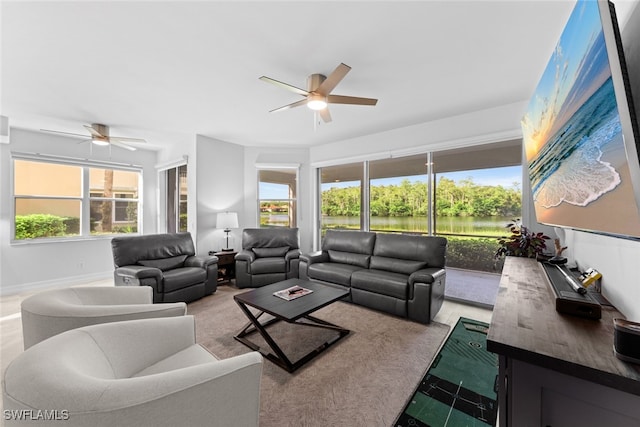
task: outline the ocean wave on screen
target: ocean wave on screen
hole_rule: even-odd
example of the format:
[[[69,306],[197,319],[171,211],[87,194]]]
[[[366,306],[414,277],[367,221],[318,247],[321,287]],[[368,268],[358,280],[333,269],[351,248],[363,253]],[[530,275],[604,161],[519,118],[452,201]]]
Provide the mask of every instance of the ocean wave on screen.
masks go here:
[[[564,202],[578,206],[585,206],[617,187],[621,182],[620,175],[610,163],[601,160],[606,144],[616,139],[621,132],[621,126],[618,117],[614,116],[590,136],[582,139],[577,149],[559,165],[552,175],[548,176],[538,187],[533,195],[536,203],[546,208],[555,207]]]

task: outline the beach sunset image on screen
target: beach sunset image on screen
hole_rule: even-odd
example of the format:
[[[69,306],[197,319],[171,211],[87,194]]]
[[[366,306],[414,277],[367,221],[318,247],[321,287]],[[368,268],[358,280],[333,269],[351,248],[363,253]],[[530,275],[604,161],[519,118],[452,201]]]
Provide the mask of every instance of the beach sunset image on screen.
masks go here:
[[[598,2],[592,1],[579,1],[575,7],[528,106],[522,121],[523,139],[537,220],[542,223],[621,235],[640,236],[640,221],[626,155],[623,134],[611,67]]]

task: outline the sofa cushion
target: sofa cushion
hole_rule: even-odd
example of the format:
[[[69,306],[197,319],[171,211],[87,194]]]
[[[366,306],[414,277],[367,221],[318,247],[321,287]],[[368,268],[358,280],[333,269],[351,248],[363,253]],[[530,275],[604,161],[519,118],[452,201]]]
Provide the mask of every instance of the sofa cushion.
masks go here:
[[[379,233],[376,238],[372,255],[383,257],[425,262],[427,267],[444,267],[447,242],[446,238],[435,236],[405,235]]]
[[[259,258],[252,262],[250,268],[251,274],[257,274],[280,273],[286,273],[286,260],[282,257],[271,257],[269,258]]]
[[[252,250],[258,258],[271,257],[284,257],[291,247],[287,246],[282,246],[284,247],[264,248],[260,248],[256,247],[252,248]]]
[[[382,270],[409,275],[410,274],[425,267],[427,263],[423,261],[419,261],[407,260],[396,258],[377,256],[372,256],[370,262],[370,269]]]
[[[378,270],[372,270],[368,269],[354,272],[351,278],[351,287],[355,289],[360,289],[379,294],[394,297],[400,299],[406,300],[408,296],[408,276],[404,274]]]
[[[139,260],[138,264],[143,266],[157,268],[163,271],[169,270],[177,268],[182,267],[188,255],[180,255],[174,257],[146,260]]]
[[[206,270],[195,267],[183,267],[165,271],[163,275],[164,292],[170,292],[204,282],[206,278]]]
[[[150,235],[120,236],[114,237],[111,241],[115,267],[120,267],[128,265],[136,265],[139,260],[153,260],[169,258],[181,255],[195,255],[195,249],[192,238],[189,232],[182,233],[154,234]]]
[[[287,246],[293,249],[299,249],[299,233],[297,228],[277,227],[279,228],[247,228],[242,231],[242,248],[248,250],[255,247],[262,248],[279,248]]]
[[[309,265],[307,273],[308,277],[314,279],[346,286],[350,286],[351,281],[351,277],[354,271],[361,270],[361,267],[348,264],[332,263],[317,263]]]
[[[374,243],[376,239],[376,234],[372,232],[337,230],[327,230],[325,236],[322,240],[322,250],[327,251],[331,250],[351,253],[371,255],[373,252]]]
[[[370,255],[347,252],[338,251],[334,250],[328,250],[329,260],[334,263],[338,263],[354,265],[363,268],[369,268],[369,263]]]

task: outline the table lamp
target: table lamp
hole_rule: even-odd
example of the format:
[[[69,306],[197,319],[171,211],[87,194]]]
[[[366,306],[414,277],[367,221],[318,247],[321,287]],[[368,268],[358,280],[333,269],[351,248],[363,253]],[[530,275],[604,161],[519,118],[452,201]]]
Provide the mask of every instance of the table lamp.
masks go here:
[[[223,228],[226,235],[226,248],[222,249],[222,251],[233,251],[233,249],[229,248],[229,233],[232,228],[239,228],[237,212],[226,212],[222,213],[218,213],[216,220],[216,228]]]

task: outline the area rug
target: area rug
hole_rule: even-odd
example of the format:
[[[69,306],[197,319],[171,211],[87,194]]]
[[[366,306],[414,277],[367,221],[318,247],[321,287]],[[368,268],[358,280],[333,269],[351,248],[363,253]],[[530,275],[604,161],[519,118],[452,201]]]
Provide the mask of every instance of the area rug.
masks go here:
[[[464,318],[460,318],[403,411],[394,425],[396,427],[413,426],[417,427],[430,426],[434,427],[457,426],[495,426],[497,415],[497,393],[498,359],[496,354],[486,351],[486,337],[489,327],[486,323]]]
[[[449,326],[438,323],[424,325],[345,302],[336,302],[315,312],[315,316],[351,330],[350,334],[292,374],[264,359],[260,399],[261,400],[260,427],[281,426],[311,427],[318,426],[390,426],[416,387],[448,333]],[[249,352],[248,348],[233,338],[248,321],[232,298],[235,293],[247,291],[221,285],[215,294],[189,304],[187,312],[196,318],[196,340],[219,358],[226,358]],[[315,328],[292,326],[280,321],[270,331],[288,355],[295,359],[295,353],[303,354],[327,339],[326,331]]]

